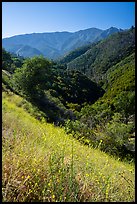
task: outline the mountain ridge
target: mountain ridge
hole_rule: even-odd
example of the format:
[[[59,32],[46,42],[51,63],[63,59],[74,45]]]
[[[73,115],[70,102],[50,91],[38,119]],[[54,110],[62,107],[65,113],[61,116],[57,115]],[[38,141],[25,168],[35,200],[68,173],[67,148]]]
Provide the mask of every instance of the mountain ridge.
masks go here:
[[[36,33],[26,34],[16,35],[11,37],[5,38],[2,39],[2,45],[7,51],[15,53],[17,52],[16,46],[27,46],[31,47],[32,49],[36,49],[45,57],[52,59],[56,59],[73,50],[79,47],[84,46],[86,45],[105,38],[110,35],[114,33],[124,31],[122,30],[114,27],[110,27],[109,29],[103,30],[96,28],[89,28],[84,30],[80,30],[75,32],[70,32],[66,31],[60,32],[52,32]],[[26,51],[23,53],[24,52],[20,53],[19,51],[18,55],[20,55],[24,57],[30,57],[35,56],[35,52],[30,54],[30,53]]]

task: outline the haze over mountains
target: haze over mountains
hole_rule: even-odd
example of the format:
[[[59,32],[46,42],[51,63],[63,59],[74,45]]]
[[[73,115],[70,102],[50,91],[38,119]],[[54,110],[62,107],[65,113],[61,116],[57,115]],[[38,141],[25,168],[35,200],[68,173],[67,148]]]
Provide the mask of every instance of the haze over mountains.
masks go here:
[[[11,37],[2,39],[2,46],[8,51],[24,57],[30,57],[42,55],[50,59],[54,59],[54,60],[65,55],[71,51],[79,47],[93,43],[106,38],[111,34],[123,31],[122,29],[114,28],[116,27],[111,27],[111,28],[104,30],[103,30],[96,28],[91,28],[74,32],[62,32],[42,33],[37,33],[18,35]]]

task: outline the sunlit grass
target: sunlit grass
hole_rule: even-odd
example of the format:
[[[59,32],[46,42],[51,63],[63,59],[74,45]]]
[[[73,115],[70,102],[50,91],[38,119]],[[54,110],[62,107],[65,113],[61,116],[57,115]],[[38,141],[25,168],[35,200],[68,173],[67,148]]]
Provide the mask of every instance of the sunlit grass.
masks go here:
[[[120,201],[129,202],[134,201],[134,181],[135,177],[134,172],[134,164],[130,164],[127,162],[122,162],[100,151],[81,144],[70,135],[66,135],[63,129],[54,126],[45,122],[40,122],[23,110],[22,106],[16,106],[23,100],[19,97],[14,95],[11,97],[4,93],[3,97],[2,114],[3,135],[2,144],[2,181],[3,201],[18,202],[25,202],[34,201],[49,202],[53,201],[64,202],[74,202],[79,201],[84,202],[89,201],[94,202],[96,201],[101,202]]]

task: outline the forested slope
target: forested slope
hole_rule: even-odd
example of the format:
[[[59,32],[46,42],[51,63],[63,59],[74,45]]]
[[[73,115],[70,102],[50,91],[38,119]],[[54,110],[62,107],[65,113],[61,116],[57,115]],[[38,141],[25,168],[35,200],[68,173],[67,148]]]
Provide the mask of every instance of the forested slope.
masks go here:
[[[14,57],[12,56],[3,49],[3,82],[6,87],[22,96],[25,100],[29,101],[36,110],[35,113],[32,111],[36,118],[40,120],[44,117],[49,122],[51,122],[57,125],[64,125],[67,132],[72,132],[76,138],[87,144],[89,143],[94,147],[99,147],[104,151],[117,156],[124,157],[134,158],[134,133],[135,126],[134,122],[135,114],[135,58],[134,52],[135,46],[135,28],[128,29],[129,30],[114,34],[106,39],[92,45],[89,50],[77,58],[73,60],[65,66],[53,61],[48,60],[43,57],[37,57],[25,59]],[[81,59],[84,65],[79,66],[77,63],[72,69],[68,66],[78,60]],[[91,63],[88,69],[86,69],[82,66],[87,66],[87,62]],[[118,134],[113,132],[116,128],[119,133]],[[81,69],[81,67],[85,69],[85,75]],[[92,75],[89,74],[91,67],[92,69]],[[110,128],[111,126],[112,130],[106,130]]]
[[[135,30],[133,27],[132,29],[114,34],[103,40],[91,45],[91,47],[83,54],[79,56],[73,60],[72,56],[72,61],[68,62],[67,65],[67,69],[73,69],[78,70],[85,74],[90,78],[95,81],[98,82],[103,79],[104,75],[110,67],[111,67],[119,62],[126,57],[133,53],[135,49]],[[76,52],[77,54],[77,49]]]
[[[79,109],[81,108],[83,103],[88,102],[93,103],[100,97],[104,94],[104,90],[98,85],[94,82],[78,71],[73,71],[67,72],[67,70],[56,63],[50,61],[42,57],[36,57],[29,59],[27,59],[22,62],[22,59],[20,59],[20,64],[15,67],[15,59],[7,52],[3,49],[3,65],[2,80],[5,85],[9,88],[22,96],[31,102],[38,107],[40,111],[42,111],[49,122],[62,123],[68,118],[73,119],[75,118],[74,113],[70,110],[68,108],[73,106]]]
[[[104,84],[105,94],[98,100],[92,105],[86,104],[77,115],[77,120],[73,122],[69,121],[67,125],[69,125],[68,132],[76,132],[75,137],[83,140],[83,142],[90,143],[94,146],[99,145],[100,149],[107,152],[124,157],[127,157],[128,154],[134,157],[135,149],[135,55],[131,54],[130,56],[121,61],[117,64],[109,69],[106,74],[104,78]]]
[[[2,52],[2,158],[2,194],[4,202],[114,202],[135,202],[135,177],[134,173],[135,151],[135,50],[135,28],[116,34],[104,40],[72,52],[61,62],[57,62],[51,61],[42,57],[34,57],[25,59],[9,53],[3,49]]]

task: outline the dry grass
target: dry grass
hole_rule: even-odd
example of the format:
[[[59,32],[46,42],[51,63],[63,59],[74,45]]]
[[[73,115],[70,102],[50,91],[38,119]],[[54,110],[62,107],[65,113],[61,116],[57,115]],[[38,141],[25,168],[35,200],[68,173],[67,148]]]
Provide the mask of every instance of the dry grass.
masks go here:
[[[2,147],[2,185],[3,201],[9,202],[32,202],[36,201],[47,202],[55,201],[62,202],[76,202],[74,201],[83,202],[101,202],[120,201],[129,202],[134,201],[134,181],[135,177],[134,172],[134,164],[130,164],[126,162],[122,162],[113,158],[102,152],[81,144],[70,135],[66,135],[63,129],[54,126],[45,122],[41,123],[28,114],[22,107],[17,107],[17,103],[22,100],[19,96],[12,95],[12,97],[4,93],[2,111],[3,132]]]

